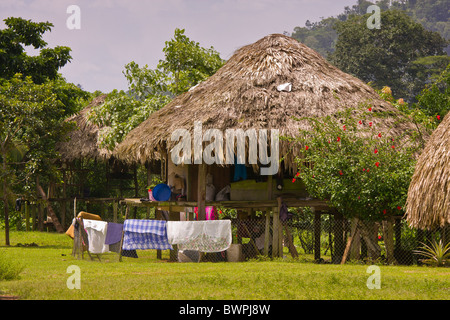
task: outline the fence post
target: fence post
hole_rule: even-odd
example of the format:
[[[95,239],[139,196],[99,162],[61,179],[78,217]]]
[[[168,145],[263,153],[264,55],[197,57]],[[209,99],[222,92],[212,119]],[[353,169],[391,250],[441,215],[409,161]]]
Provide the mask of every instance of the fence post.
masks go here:
[[[268,209],[266,210],[265,229],[264,248],[264,255],[267,256],[268,256],[269,252],[270,240],[270,210]]]
[[[321,216],[320,212],[315,210],[315,208],[311,208],[311,209],[314,214],[314,259],[316,262],[320,260],[321,256],[320,247],[321,227]]]

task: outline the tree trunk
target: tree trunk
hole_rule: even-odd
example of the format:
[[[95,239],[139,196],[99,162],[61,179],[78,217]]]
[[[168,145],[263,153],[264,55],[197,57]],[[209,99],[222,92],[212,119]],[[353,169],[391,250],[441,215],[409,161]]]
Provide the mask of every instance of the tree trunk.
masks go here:
[[[369,257],[374,261],[380,258],[381,252],[381,250],[376,240],[376,235],[375,237],[374,232],[376,227],[375,223],[367,221],[365,221],[361,223],[361,232],[362,236],[364,239],[368,249]]]
[[[40,185],[37,185],[38,190],[43,199],[46,203],[48,212],[57,231],[57,232],[62,233],[64,233],[64,230],[59,221],[50,204],[47,200],[46,194]]]
[[[3,145],[2,146],[2,151],[3,163],[2,167],[3,171],[3,199],[4,205],[5,227],[5,242],[6,246],[10,246],[9,233],[9,213],[8,192],[8,187],[7,182],[8,180],[6,175],[7,169],[6,156],[6,152]]]
[[[346,261],[349,253],[357,232],[359,221],[359,219],[358,218],[354,218],[352,222],[352,226],[350,236],[347,241],[347,244],[345,248],[344,253],[342,257],[341,264],[345,264]]]

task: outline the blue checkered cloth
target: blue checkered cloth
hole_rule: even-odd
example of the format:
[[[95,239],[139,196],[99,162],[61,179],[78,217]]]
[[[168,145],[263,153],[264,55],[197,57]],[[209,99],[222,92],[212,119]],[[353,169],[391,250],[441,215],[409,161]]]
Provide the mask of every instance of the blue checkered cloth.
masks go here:
[[[124,223],[124,236],[122,248],[124,250],[145,250],[149,249],[172,250],[172,246],[169,244],[167,234],[166,221],[162,220],[147,220],[127,219]]]

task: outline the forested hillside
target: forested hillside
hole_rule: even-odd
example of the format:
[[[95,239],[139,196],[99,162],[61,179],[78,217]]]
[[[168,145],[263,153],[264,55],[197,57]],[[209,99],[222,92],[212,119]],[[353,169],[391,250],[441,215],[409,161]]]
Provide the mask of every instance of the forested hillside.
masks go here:
[[[371,5],[375,4],[379,6],[382,11],[392,9],[397,9],[404,10],[413,20],[422,24],[427,30],[439,32],[443,38],[450,40],[450,12],[448,0],[397,0],[391,1],[387,0],[375,1],[357,0],[357,3],[351,7],[344,7],[343,12],[335,17],[328,17],[316,22],[307,21],[304,27],[296,27],[291,34],[292,37],[314,49],[326,57],[335,50],[335,46],[337,39],[337,34],[334,28],[335,24],[340,21],[346,21],[352,15],[362,15],[367,13],[367,8]],[[447,54],[450,54],[450,45],[446,49]]]

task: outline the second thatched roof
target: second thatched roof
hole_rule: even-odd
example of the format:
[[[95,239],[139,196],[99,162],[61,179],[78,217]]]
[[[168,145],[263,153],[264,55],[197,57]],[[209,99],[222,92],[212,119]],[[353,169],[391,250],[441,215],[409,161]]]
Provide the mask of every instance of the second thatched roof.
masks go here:
[[[186,129],[193,135],[194,121],[202,121],[203,130],[217,129],[223,132],[227,129],[279,129],[281,136],[297,136],[300,129],[307,129],[307,123],[292,118],[312,117],[317,118],[334,114],[347,108],[355,109],[362,103],[371,103],[374,112],[386,112],[390,115],[381,119],[373,118],[374,125],[378,125],[381,132],[389,130],[392,135],[399,135],[409,129],[414,130],[413,124],[406,119],[397,123],[401,117],[397,109],[385,101],[369,86],[360,80],[340,70],[329,63],[316,52],[293,38],[279,34],[272,34],[261,39],[255,43],[238,49],[225,65],[212,76],[189,91],[179,96],[160,110],[154,113],[145,121],[129,133],[123,142],[116,147],[113,155],[125,161],[142,163],[159,157],[160,152],[169,152],[178,142],[171,141],[171,134],[177,129]],[[290,151],[284,163],[287,168],[296,170],[295,157],[300,155]],[[286,141],[280,141],[280,154],[285,156],[290,148]],[[279,86],[287,83],[291,86],[286,90],[280,90]]]
[[[411,227],[429,230],[450,225],[450,113],[448,113],[442,122],[432,134],[417,162],[408,193],[406,212],[407,221]]]
[[[106,98],[105,93],[93,99],[89,104],[89,105],[79,112],[66,120],[75,122],[77,128],[68,134],[67,141],[63,141],[57,144],[57,150],[61,156],[61,160],[65,162],[70,162],[81,159],[91,159],[104,160],[111,157],[112,152],[105,148],[100,146],[99,135],[100,128],[88,120],[90,110],[94,107],[103,104]]]

